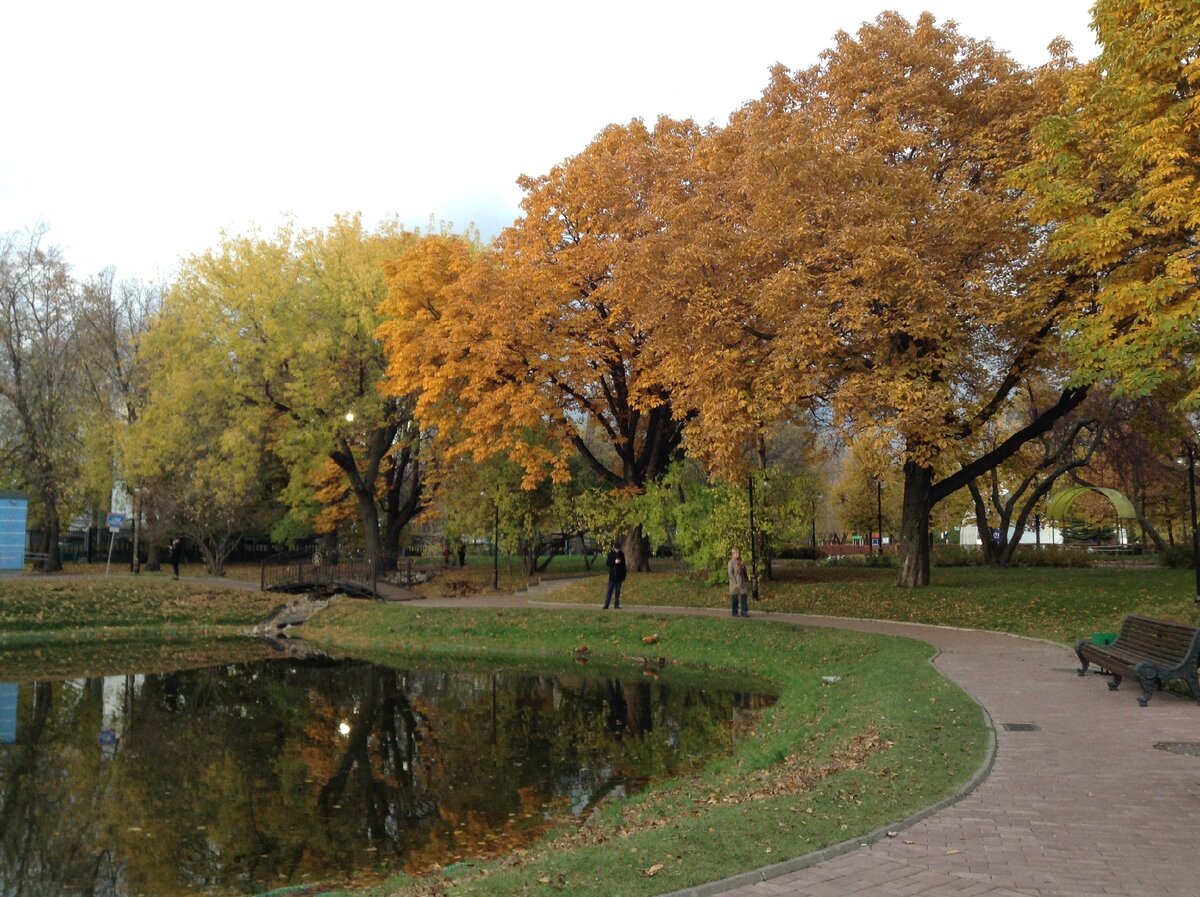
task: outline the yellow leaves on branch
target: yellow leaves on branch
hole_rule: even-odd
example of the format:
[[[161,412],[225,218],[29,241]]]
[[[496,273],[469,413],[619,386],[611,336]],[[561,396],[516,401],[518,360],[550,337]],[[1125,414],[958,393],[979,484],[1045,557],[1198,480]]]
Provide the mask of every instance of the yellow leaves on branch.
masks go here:
[[[1037,131],[1037,164],[1024,173],[1039,221],[1054,225],[1052,249],[1082,273],[1100,275],[1090,313],[1073,322],[1077,362],[1097,376],[1116,376],[1132,391],[1141,391],[1170,375],[1184,347],[1196,338],[1178,323],[1200,313],[1200,290],[1193,261],[1195,230],[1200,221],[1200,145],[1200,71],[1194,49],[1200,44],[1200,8],[1190,0],[1101,0],[1094,7],[1094,25],[1103,51],[1094,65],[1079,68],[1072,80],[1070,98],[1059,115]]]

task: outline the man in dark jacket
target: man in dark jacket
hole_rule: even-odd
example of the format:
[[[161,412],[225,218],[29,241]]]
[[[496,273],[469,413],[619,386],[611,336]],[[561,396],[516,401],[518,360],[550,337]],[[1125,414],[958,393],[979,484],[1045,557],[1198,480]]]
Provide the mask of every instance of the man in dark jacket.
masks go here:
[[[614,542],[612,547],[607,556],[606,563],[608,570],[608,584],[603,608],[608,610],[611,600],[615,609],[619,609],[621,587],[626,575],[626,559],[619,542]]]

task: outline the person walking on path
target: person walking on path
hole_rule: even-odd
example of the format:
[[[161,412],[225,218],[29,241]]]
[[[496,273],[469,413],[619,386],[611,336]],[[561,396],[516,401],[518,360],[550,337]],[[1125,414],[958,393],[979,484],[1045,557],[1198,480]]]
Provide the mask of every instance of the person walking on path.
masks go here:
[[[170,544],[168,556],[173,570],[173,579],[178,581],[180,573],[180,566],[183,550],[182,541],[179,537],[175,537]]]
[[[608,569],[608,583],[603,608],[608,609],[612,600],[615,609],[620,609],[620,595],[622,584],[626,576],[626,559],[619,543],[614,542],[606,558],[606,565]]]
[[[740,599],[740,615],[748,618],[748,578],[746,566],[741,557],[739,548],[734,547],[731,552],[731,556],[727,568],[732,617],[737,617],[739,613],[739,597]]]

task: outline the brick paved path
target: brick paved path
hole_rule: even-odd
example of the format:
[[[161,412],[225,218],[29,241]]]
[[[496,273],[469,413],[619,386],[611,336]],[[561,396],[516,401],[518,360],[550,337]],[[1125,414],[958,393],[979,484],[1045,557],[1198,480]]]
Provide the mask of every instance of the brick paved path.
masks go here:
[[[977,699],[989,713],[996,729],[996,756],[991,772],[973,793],[894,837],[765,882],[719,891],[728,897],[951,897],[1008,897],[1022,895],[1070,897],[1197,897],[1200,893],[1200,758],[1155,750],[1159,742],[1200,742],[1200,707],[1190,700],[1159,693],[1145,709],[1136,704],[1137,687],[1126,682],[1114,695],[1100,676],[1078,677],[1074,651],[1052,644],[1000,634],[885,623],[780,615],[799,622],[913,636],[941,649],[934,665]],[[1006,731],[1005,723],[1033,723],[1035,731]]]
[[[983,704],[996,729],[996,753],[990,773],[966,798],[900,831],[898,835],[792,871],[770,868],[678,894],[736,897],[936,897],[1198,897],[1200,887],[1200,757],[1155,750],[1159,742],[1200,742],[1200,708],[1191,700],[1159,693],[1145,709],[1136,704],[1137,685],[1126,682],[1115,695],[1106,688],[1106,677],[1076,675],[1077,661],[1072,650],[1045,642],[992,633],[892,623],[783,614],[761,614],[747,622],[779,620],[909,636],[935,645],[940,651],[934,665]],[[551,597],[545,587],[503,601],[508,605]],[[1005,730],[1004,724],[1034,724],[1035,730]],[[625,611],[676,609],[628,607]]]

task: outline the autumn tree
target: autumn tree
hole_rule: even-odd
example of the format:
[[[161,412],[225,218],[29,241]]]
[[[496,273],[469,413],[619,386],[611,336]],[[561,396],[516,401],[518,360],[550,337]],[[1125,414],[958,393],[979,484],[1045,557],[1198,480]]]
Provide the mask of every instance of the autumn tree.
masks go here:
[[[972,40],[925,14],[914,24],[887,12],[852,36],[843,32],[818,66],[793,73],[777,67],[761,99],[745,106],[697,157],[695,196],[679,206],[670,232],[705,236],[676,246],[662,290],[674,292],[679,346],[667,377],[679,405],[709,410],[700,417],[726,433],[717,444],[739,439],[770,411],[815,403],[862,441],[900,456],[904,471],[901,585],[923,585],[929,581],[929,519],[932,506],[987,471],[1084,399],[1086,390],[1064,380],[1046,412],[980,456],[967,453],[976,433],[1009,403],[1022,375],[1041,366],[1057,346],[1059,322],[1082,301],[1080,284],[1044,260],[1042,234],[1026,216],[1027,199],[1005,179],[1029,158],[1030,130],[1059,103],[1069,62],[1061,45],[1050,65],[1030,72],[985,41]],[[712,369],[700,378],[689,374],[693,358]]]
[[[79,321],[82,370],[89,399],[85,427],[85,472],[81,480],[88,486],[94,513],[108,507],[111,491],[117,484],[129,492],[133,504],[134,552],[140,551],[140,543],[147,545],[150,569],[157,569],[159,547],[167,541],[167,534],[160,526],[160,515],[155,511],[151,484],[132,481],[124,463],[125,452],[137,452],[137,445],[128,443],[129,428],[137,422],[147,400],[149,386],[144,366],[138,357],[139,343],[161,303],[163,286],[128,279],[117,282],[113,268],[89,278],[81,287]],[[143,518],[150,525],[147,533],[140,531]]]
[[[272,465],[263,422],[236,392],[230,391],[223,370],[202,365],[196,357],[185,370],[164,363],[165,355],[157,353],[157,338],[163,335],[162,329],[147,336],[147,368],[157,385],[141,414],[129,427],[128,444],[138,447],[125,458],[125,469],[133,481],[152,490],[160,535],[180,534],[199,549],[208,573],[222,576],[225,563],[244,533],[265,530],[271,524],[270,515],[282,513],[273,499],[283,485],[281,478],[268,475]]]
[[[412,416],[413,398],[406,394],[382,395],[378,390],[387,362],[375,334],[379,321],[377,309],[386,292],[382,264],[410,248],[415,236],[392,224],[369,233],[357,217],[339,218],[329,229],[297,232],[285,228],[269,239],[258,236],[228,237],[216,250],[187,260],[157,319],[150,348],[157,371],[153,401],[162,407],[189,407],[205,399],[228,403],[228,428],[218,444],[261,445],[281,461],[289,474],[288,501],[299,514],[313,511],[315,489],[328,487],[327,466],[331,464],[344,476],[344,495],[357,509],[357,531],[368,553],[379,561],[396,553],[401,529],[416,511],[420,492],[419,456],[420,434]],[[161,427],[171,427],[168,417],[158,416]]]
[[[1162,388],[1147,396],[1140,397],[1122,396],[1113,400],[1104,441],[1084,472],[1077,478],[1078,484],[1116,487],[1130,499],[1136,511],[1143,541],[1161,551],[1174,542],[1175,523],[1187,519],[1188,509],[1184,445],[1195,438],[1185,416],[1176,410],[1186,389],[1185,383],[1176,382],[1169,388]]]
[[[59,534],[62,518],[81,464],[80,418],[84,406],[80,367],[81,359],[77,314],[79,290],[57,248],[44,245],[45,229],[0,235],[0,453],[16,484],[30,491],[42,531],[42,550],[47,553],[46,571],[60,570]]]
[[[893,533],[900,522],[902,504],[903,480],[901,473],[892,463],[892,457],[878,453],[875,447],[867,443],[851,443],[846,450],[833,490],[836,510],[842,526],[850,532],[866,535],[879,532],[881,540],[883,535]]]
[[[418,413],[454,451],[480,459],[504,453],[524,468],[527,489],[546,477],[562,480],[569,475],[567,459],[575,452],[612,488],[639,490],[662,474],[681,444],[682,424],[655,364],[657,332],[654,318],[636,312],[645,299],[645,274],[656,266],[649,237],[663,229],[659,206],[684,188],[677,170],[699,136],[694,126],[662,120],[652,131],[639,122],[606,128],[586,149],[540,177],[522,177],[524,217],[498,237],[495,250],[463,265],[463,249],[431,242],[426,256],[408,255],[390,270],[389,317],[401,323],[383,335],[394,354],[392,387],[401,393],[419,390]],[[417,327],[430,351],[415,365],[403,360],[404,332]],[[633,569],[647,569],[646,544],[636,528],[625,540]],[[550,440],[529,440],[527,434],[545,429]],[[443,270],[440,276],[424,276],[425,270]]]
[[[1064,478],[1078,474],[1091,463],[1105,436],[1106,426],[1111,414],[1111,403],[1102,391],[1092,390],[1088,399],[1071,413],[1060,418],[1050,429],[1027,442],[1000,464],[968,483],[984,557],[987,563],[1002,567],[1009,565],[1020,543],[1022,533],[1030,529],[1030,520],[1043,508],[1053,487]],[[1036,383],[1026,382],[1019,388],[1011,406],[980,434],[985,443],[984,450],[990,450],[1010,432],[1020,429],[1026,421],[1036,420],[1043,413],[1043,404],[1055,401],[1054,390],[1039,389]],[[996,540],[986,537],[994,528],[1000,536]]]
[[[1093,9],[1093,25],[1102,53],[1070,78],[1068,100],[1037,129],[1036,156],[1022,171],[1022,184],[1037,200],[1037,220],[1052,227],[1050,247],[1056,258],[1096,283],[1087,314],[1071,318],[1073,357],[1083,379],[1115,378],[1126,393],[1145,394],[1161,382],[1194,374],[1200,311],[1200,253],[1197,248],[1197,223],[1200,219],[1200,149],[1195,138],[1200,126],[1200,8],[1193,0],[1098,0]],[[1186,405],[1200,403],[1195,378]]]

